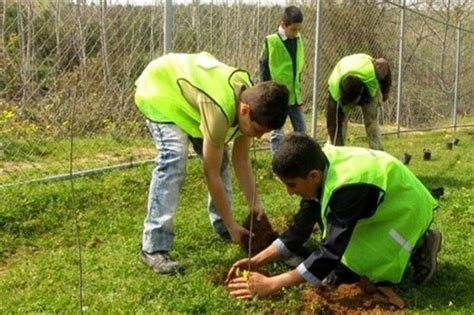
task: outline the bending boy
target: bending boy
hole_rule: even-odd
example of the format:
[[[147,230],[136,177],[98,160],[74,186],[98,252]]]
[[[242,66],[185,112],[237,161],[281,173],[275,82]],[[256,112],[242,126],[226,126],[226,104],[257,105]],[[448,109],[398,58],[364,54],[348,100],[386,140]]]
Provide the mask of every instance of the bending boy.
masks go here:
[[[228,167],[227,143],[233,139],[232,159],[236,176],[251,211],[263,215],[263,210],[254,187],[254,180],[249,157],[249,150],[252,137],[260,137],[265,133],[281,127],[284,123],[288,110],[288,92],[285,86],[270,82],[253,85],[248,72],[223,64],[206,52],[197,54],[170,54],[160,57],[149,64],[136,82],[137,89],[135,99],[138,108],[147,119],[148,126],[158,151],[157,166],[153,171],[149,190],[148,211],[144,224],[141,255],[141,260],[155,272],[161,274],[175,274],[183,271],[182,265],[171,258],[169,254],[175,235],[173,220],[178,204],[180,190],[185,178],[188,153],[188,143],[192,144],[197,154],[202,157],[205,177],[209,191],[208,212],[214,231],[222,237],[239,244],[242,236],[250,233],[233,219],[231,203],[231,180]]]
[[[296,194],[303,198],[299,212],[295,215],[293,225],[267,248],[252,258],[239,260],[230,269],[227,282],[230,293],[240,299],[248,299],[255,295],[264,296],[275,292],[280,289],[307,281],[313,285],[318,285],[323,281],[332,284],[358,281],[360,276],[365,276],[374,282],[385,282],[400,283],[410,262],[414,269],[413,281],[418,284],[424,284],[432,278],[437,266],[436,257],[441,245],[441,235],[439,231],[429,229],[437,203],[429,192],[410,170],[396,159],[384,152],[362,148],[326,146],[322,149],[312,138],[303,134],[294,133],[285,138],[273,159],[273,170],[285,185],[290,195]],[[291,271],[271,277],[267,277],[255,271],[266,264],[280,258],[286,258],[296,252],[302,252],[303,245],[311,236],[314,225],[320,222],[323,239],[315,250],[307,255],[304,261]],[[249,262],[251,267],[250,280],[233,277],[237,267],[246,269]]]
[[[385,102],[388,98],[391,85],[391,71],[387,60],[380,58],[375,59],[368,55],[364,54],[355,54],[342,58],[336,65],[329,79],[329,94],[326,114],[328,132],[331,143],[340,146],[344,146],[347,133],[348,118],[357,106],[361,107],[367,136],[370,148],[377,150],[383,150],[383,145],[381,139],[380,128],[378,122],[378,110],[381,105],[381,101]]]

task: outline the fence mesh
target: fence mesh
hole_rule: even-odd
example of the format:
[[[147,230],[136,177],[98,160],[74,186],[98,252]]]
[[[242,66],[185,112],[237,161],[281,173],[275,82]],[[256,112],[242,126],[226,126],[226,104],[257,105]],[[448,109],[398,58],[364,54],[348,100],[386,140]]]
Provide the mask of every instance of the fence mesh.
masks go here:
[[[73,132],[75,147],[73,159],[75,170],[85,170],[123,163],[152,159],[155,153],[143,119],[133,105],[134,82],[148,62],[161,55],[163,50],[164,1],[91,0],[3,0],[1,5],[2,31],[0,50],[0,185],[67,173],[70,149],[69,137]],[[474,21],[472,1],[440,1],[408,2],[405,10],[397,1],[323,1],[320,23],[319,91],[316,105],[321,112],[318,137],[325,138],[323,109],[327,98],[327,79],[336,62],[345,55],[362,52],[387,58],[392,66],[393,84],[390,98],[381,110],[385,132],[396,129],[398,73],[402,69],[401,128],[411,129],[451,124],[454,102],[458,29],[456,25],[460,22],[460,55],[457,116],[463,122],[472,123],[474,85]],[[305,43],[306,65],[302,78],[303,96],[309,124],[313,98],[316,15],[317,0],[288,1],[238,0],[193,0],[173,2],[172,51],[179,52],[209,51],[225,63],[247,69],[258,82],[258,62],[265,36],[276,31],[285,5],[294,4],[300,7],[304,15],[302,35]],[[404,13],[403,62],[399,69],[400,30],[402,9]],[[356,123],[362,117],[354,117]]]

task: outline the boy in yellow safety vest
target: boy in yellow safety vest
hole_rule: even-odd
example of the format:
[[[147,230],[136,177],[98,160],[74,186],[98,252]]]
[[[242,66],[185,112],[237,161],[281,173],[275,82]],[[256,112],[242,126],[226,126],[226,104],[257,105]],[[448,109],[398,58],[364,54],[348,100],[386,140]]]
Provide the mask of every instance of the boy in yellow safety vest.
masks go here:
[[[360,107],[362,111],[369,147],[376,150],[383,150],[383,147],[378,119],[378,112],[382,102],[385,102],[388,98],[392,80],[391,77],[391,70],[387,60],[383,58],[373,58],[366,54],[361,53],[343,57],[336,65],[333,70],[328,81],[328,89],[329,93],[326,111],[327,125],[328,133],[330,142],[335,145],[343,146],[347,137],[347,129],[349,117],[356,107]]]
[[[334,284],[356,282],[362,275],[374,282],[400,283],[409,264],[413,266],[413,281],[417,284],[424,284],[433,277],[437,266],[437,255],[441,246],[441,232],[429,229],[437,203],[430,193],[409,169],[398,160],[384,152],[363,148],[327,146],[322,148],[309,136],[295,132],[284,139],[272,162],[273,170],[285,185],[290,196],[294,194],[303,197],[299,211],[294,218],[294,223],[268,247],[250,259],[239,260],[230,268],[227,283],[230,294],[240,299],[250,299],[253,295],[265,296],[284,288],[307,281],[313,285],[324,283]],[[274,260],[290,257],[296,253],[303,256],[293,270],[279,275],[268,277],[257,272],[260,267]],[[319,224],[322,232],[322,240],[312,252],[305,251],[303,245],[311,236],[315,224]],[[247,269],[248,265],[252,270],[246,279],[234,276],[237,268]]]
[[[204,173],[209,192],[208,209],[210,221],[215,232],[223,238],[240,244],[242,236],[250,232],[236,222],[232,216],[231,183],[227,145],[229,141],[233,141],[232,152],[232,160],[236,176],[248,204],[250,211],[262,215],[263,209],[255,189],[255,181],[249,157],[249,148],[253,137],[261,137],[264,133],[280,128],[285,122],[288,111],[288,89],[284,86],[270,81],[253,85],[248,72],[222,63],[206,52],[196,54],[169,54],[152,61],[141,74],[136,83],[135,103],[146,119],[158,152],[157,165],[153,172],[149,190],[148,213],[145,218],[140,259],[157,274],[174,274],[182,272],[184,268],[180,263],[172,259],[169,253],[175,236],[173,220],[178,205],[180,190],[186,175],[186,166],[188,155],[188,145],[192,144],[195,151],[202,158]]]
[[[260,61],[260,77],[261,81],[266,81],[271,80],[285,85],[289,91],[289,115],[294,131],[303,132],[307,131],[303,113],[303,102],[301,90],[301,76],[304,66],[304,49],[302,36],[300,34],[302,27],[303,15],[300,9],[295,6],[290,6],[285,9],[277,32],[266,36],[264,44],[263,51]],[[270,137],[271,153],[275,153],[284,135],[281,129],[273,130]]]

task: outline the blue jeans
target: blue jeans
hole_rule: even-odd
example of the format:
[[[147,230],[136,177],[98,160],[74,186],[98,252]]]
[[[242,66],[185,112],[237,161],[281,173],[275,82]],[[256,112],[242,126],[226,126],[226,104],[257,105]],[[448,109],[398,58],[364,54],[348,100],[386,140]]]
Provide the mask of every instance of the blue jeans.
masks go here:
[[[295,105],[289,107],[289,115],[292,126],[294,131],[299,132],[306,132],[306,126],[303,112],[300,111],[299,106]],[[282,129],[276,129],[271,132],[270,141],[272,155],[276,152],[284,136],[284,133]]]
[[[178,207],[180,193],[186,174],[186,168],[188,157],[188,146],[191,142],[196,153],[202,157],[202,139],[191,138],[187,134],[174,124],[163,124],[146,121],[158,151],[157,165],[152,174],[148,198],[148,212],[144,222],[144,227],[142,239],[142,250],[151,253],[158,251],[169,251],[174,240],[175,232],[173,218]],[[219,234],[224,234],[227,230],[209,195],[208,202],[209,219],[215,231]],[[221,169],[221,176],[230,202],[232,197],[232,193],[228,154],[226,146]]]

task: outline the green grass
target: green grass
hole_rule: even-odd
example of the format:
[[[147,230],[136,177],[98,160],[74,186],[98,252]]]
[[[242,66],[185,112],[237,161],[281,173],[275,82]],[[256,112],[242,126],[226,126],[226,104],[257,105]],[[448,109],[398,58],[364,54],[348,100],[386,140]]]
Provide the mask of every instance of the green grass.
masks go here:
[[[74,195],[69,181],[0,189],[0,313],[73,313],[79,310],[78,290],[79,272],[74,218],[78,212],[83,264],[83,301],[88,313],[196,313],[228,314],[255,313],[276,313],[295,314],[301,309],[300,291],[305,285],[286,290],[275,296],[246,304],[230,298],[221,282],[232,262],[244,256],[239,247],[220,240],[211,230],[205,209],[207,193],[199,160],[191,160],[188,166],[188,177],[183,189],[179,210],[175,220],[177,232],[172,254],[186,266],[186,275],[176,277],[156,276],[138,260],[138,251],[146,205],[151,166],[113,172],[100,176],[74,180]],[[443,231],[444,243],[439,258],[439,271],[431,284],[419,287],[403,281],[398,287],[401,294],[409,303],[409,313],[474,314],[474,264],[473,227],[474,223],[473,142],[466,130],[460,130],[456,136],[462,141],[451,151],[445,150],[445,142],[453,135],[443,132],[404,134],[399,140],[394,136],[385,137],[386,150],[398,158],[404,151],[414,155],[409,166],[428,187],[444,186],[445,191],[433,226]],[[298,198],[288,196],[283,185],[272,178],[269,152],[258,152],[255,166],[261,199],[272,222],[281,231],[297,208]],[[242,221],[246,214],[243,198],[236,185],[234,203],[237,219]],[[273,263],[266,271],[273,274],[287,270],[281,263]],[[433,161],[422,161],[422,148],[431,148]],[[102,140],[89,139],[88,148],[98,147]],[[353,140],[352,144],[366,146],[364,139]]]
[[[7,140],[0,150],[0,185],[41,178],[54,175],[69,173],[70,150],[71,146],[70,139],[56,140],[46,139],[17,140]],[[151,158],[156,154],[150,138],[133,138],[127,139],[115,138],[109,135],[101,135],[93,138],[83,137],[75,137],[73,147],[73,159],[74,171],[84,170],[103,167],[128,162],[145,160]]]

